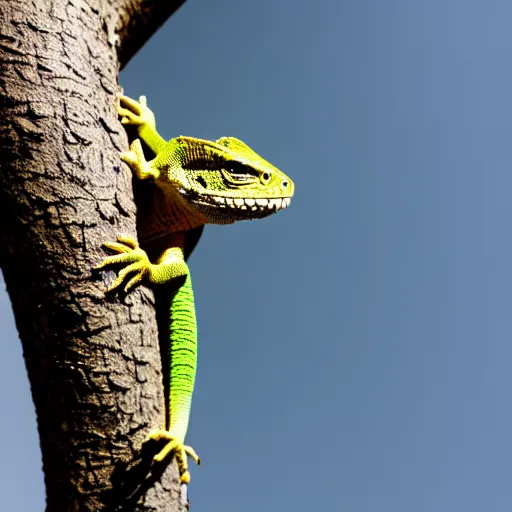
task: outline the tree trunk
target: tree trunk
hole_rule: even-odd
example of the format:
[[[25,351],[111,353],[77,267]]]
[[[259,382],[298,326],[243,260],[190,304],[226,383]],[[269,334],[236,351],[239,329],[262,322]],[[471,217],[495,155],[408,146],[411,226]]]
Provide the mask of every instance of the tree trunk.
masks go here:
[[[151,455],[140,451],[148,431],[158,425],[165,412],[160,358],[152,292],[142,287],[125,299],[104,300],[104,283],[91,273],[91,268],[105,256],[100,244],[121,234],[136,235],[131,173],[120,163],[119,152],[127,149],[127,138],[115,112],[118,70],[181,1],[157,0],[34,0],[30,1],[0,0],[0,153],[1,262],[23,348],[37,414],[47,494],[47,511],[123,510],[180,511],[178,477],[174,463],[160,475],[152,472]]]

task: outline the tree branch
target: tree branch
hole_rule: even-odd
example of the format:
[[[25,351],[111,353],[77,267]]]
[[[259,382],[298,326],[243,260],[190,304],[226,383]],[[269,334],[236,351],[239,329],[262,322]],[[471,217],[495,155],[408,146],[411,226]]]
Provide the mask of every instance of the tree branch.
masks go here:
[[[148,431],[161,422],[165,411],[157,330],[152,293],[143,288],[123,300],[104,300],[104,285],[90,270],[104,255],[100,245],[122,233],[136,235],[131,173],[120,163],[119,152],[127,148],[127,138],[114,110],[119,59],[106,27],[119,16],[114,4],[106,0],[33,0],[29,2],[0,1],[0,155],[1,263],[23,348],[37,415],[47,493],[47,511],[80,510],[180,511],[178,475],[174,464],[155,473],[148,450],[140,451]],[[128,2],[144,12],[133,24],[124,18],[123,53],[125,61],[176,6],[179,2]],[[136,37],[127,34],[136,27]]]
[[[116,28],[116,34],[119,36],[120,44],[118,52],[119,61],[122,68],[145,43],[158,28],[180,7],[184,4],[185,0],[120,0],[119,13],[120,11],[119,21]]]

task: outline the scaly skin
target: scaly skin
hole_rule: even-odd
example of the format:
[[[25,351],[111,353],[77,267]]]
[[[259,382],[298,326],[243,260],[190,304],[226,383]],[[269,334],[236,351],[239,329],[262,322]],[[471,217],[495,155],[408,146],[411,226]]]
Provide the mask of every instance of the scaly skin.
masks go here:
[[[215,142],[182,136],[166,141],[156,131],[155,118],[142,95],[139,102],[121,95],[118,110],[123,124],[136,126],[140,138],[133,141],[129,152],[121,154],[121,158],[141,180],[152,179],[163,193],[165,212],[159,203],[153,220],[155,233],[172,234],[173,245],[162,253],[154,264],[133,238],[120,236],[117,242],[108,242],[103,245],[117,254],[105,258],[97,269],[123,267],[107,292],[113,292],[122,287],[126,293],[143,282],[150,286],[168,286],[172,295],[169,317],[171,325],[170,340],[170,392],[169,425],[150,431],[149,439],[168,441],[154,459],[159,462],[173,455],[177,459],[182,485],[190,482],[187,459],[188,454],[199,464],[200,459],[192,448],[184,444],[189,418],[197,361],[197,330],[195,308],[190,273],[184,257],[184,247],[190,230],[208,223],[227,224],[240,220],[265,217],[288,206],[294,191],[294,184],[285,174],[263,159],[243,142],[233,137],[223,137]],[[156,154],[153,160],[145,161],[141,140]]]

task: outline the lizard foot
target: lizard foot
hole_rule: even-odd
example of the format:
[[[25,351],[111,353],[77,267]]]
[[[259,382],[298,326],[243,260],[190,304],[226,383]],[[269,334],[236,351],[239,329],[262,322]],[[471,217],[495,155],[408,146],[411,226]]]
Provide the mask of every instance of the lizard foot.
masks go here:
[[[140,139],[135,139],[130,146],[130,150],[127,152],[120,153],[121,160],[126,163],[139,179],[143,180],[152,178],[157,179],[160,173],[150,165],[152,164],[146,160],[144,154]]]
[[[159,453],[154,456],[153,460],[156,462],[161,462],[170,455],[175,457],[177,461],[180,477],[180,482],[187,485],[190,481],[190,474],[188,470],[187,454],[200,466],[200,459],[192,447],[184,445],[178,438],[172,435],[169,431],[162,429],[154,429],[149,433],[148,438],[157,441],[164,440],[168,442]]]
[[[124,95],[119,95],[118,98],[117,109],[118,113],[121,117],[121,123],[123,124],[140,126],[141,125],[149,125],[153,130],[156,126],[155,117],[152,111],[147,106],[146,96],[140,96],[138,101],[135,100]]]
[[[102,263],[94,267],[97,270],[104,269],[108,269],[114,266],[125,265],[123,269],[119,271],[118,275],[112,284],[106,291],[106,293],[112,292],[125,283],[124,290],[126,294],[135,286],[140,283],[149,272],[151,264],[145,251],[139,247],[137,242],[131,237],[123,236],[119,236],[116,242],[107,242],[102,245],[113,251],[119,253],[105,258]],[[135,274],[131,278],[130,274]]]

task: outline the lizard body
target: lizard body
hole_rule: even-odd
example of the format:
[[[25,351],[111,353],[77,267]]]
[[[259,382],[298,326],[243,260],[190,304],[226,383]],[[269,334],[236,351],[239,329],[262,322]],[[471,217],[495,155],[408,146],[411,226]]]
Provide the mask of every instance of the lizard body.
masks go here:
[[[157,133],[154,115],[148,107],[143,95],[139,102],[122,95],[118,107],[122,124],[136,125],[139,138],[132,142],[129,152],[122,153],[121,158],[140,180],[154,180],[156,187],[152,212],[144,231],[143,243],[154,243],[159,247],[154,263],[132,237],[119,236],[117,242],[108,242],[103,245],[118,254],[107,257],[96,268],[122,267],[107,293],[123,287],[125,292],[142,283],[159,288],[169,289],[170,371],[168,417],[162,426],[149,433],[149,439],[166,440],[165,447],[153,458],[158,462],[172,455],[177,459],[182,485],[189,482],[187,454],[199,464],[199,458],[192,448],[184,445],[189,418],[197,361],[197,326],[191,278],[185,259],[198,238],[197,229],[206,224],[227,224],[240,220],[266,217],[289,205],[294,189],[293,183],[284,173],[262,158],[244,143],[234,137],[223,137],[214,142],[185,136],[176,137],[167,142]],[[141,139],[156,156],[148,162],[144,155]]]

